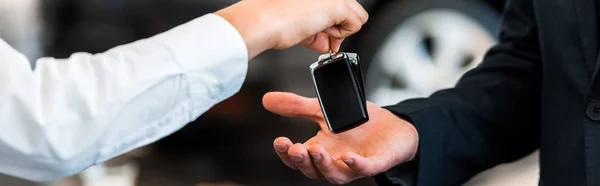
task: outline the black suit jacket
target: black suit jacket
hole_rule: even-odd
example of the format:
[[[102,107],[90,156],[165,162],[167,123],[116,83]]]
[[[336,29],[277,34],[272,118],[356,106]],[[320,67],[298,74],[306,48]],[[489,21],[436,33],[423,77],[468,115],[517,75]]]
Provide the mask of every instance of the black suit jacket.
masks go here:
[[[439,91],[428,98],[408,100],[387,108],[396,114],[411,121],[417,128],[420,139],[418,159],[405,165],[401,165],[377,177],[380,185],[410,183],[421,185],[456,185],[462,183],[477,173],[498,164],[518,159],[540,147],[541,185],[600,185],[600,100],[600,85],[598,58],[597,0],[509,0],[506,6],[498,44],[488,52],[482,64],[464,75],[455,88]]]

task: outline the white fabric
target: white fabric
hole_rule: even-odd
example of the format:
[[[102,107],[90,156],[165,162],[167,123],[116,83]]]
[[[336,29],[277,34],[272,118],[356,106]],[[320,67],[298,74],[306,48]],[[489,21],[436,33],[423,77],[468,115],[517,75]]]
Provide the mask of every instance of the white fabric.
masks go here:
[[[27,58],[0,39],[0,172],[6,174],[36,181],[49,180],[78,173],[88,167],[139,147],[146,145],[174,132],[195,119],[214,105],[238,92],[246,76],[248,57],[245,42],[235,28],[224,19],[214,14],[209,14],[154,37],[117,47],[100,54],[77,53],[66,59],[43,58],[38,60],[33,71]]]

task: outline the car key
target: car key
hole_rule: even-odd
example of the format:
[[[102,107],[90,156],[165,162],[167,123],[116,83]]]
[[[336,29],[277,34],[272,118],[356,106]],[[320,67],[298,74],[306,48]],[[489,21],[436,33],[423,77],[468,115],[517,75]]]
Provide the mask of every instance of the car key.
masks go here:
[[[324,117],[328,125],[329,130],[335,133],[340,133],[349,130],[362,124],[369,120],[367,109],[362,76],[362,71],[360,67],[358,54],[352,53],[348,53],[340,52],[335,54],[331,52],[330,54],[324,54],[320,56],[318,61],[314,63],[310,66],[314,84]]]

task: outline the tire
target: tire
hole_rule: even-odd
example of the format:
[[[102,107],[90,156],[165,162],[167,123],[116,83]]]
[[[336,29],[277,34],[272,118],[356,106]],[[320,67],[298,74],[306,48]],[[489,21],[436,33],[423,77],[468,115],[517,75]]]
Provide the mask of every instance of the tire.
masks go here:
[[[378,55],[382,49],[387,49],[383,46],[389,40],[391,36],[409,22],[420,15],[438,12],[455,14],[468,19],[483,29],[489,36],[492,41],[490,45],[494,43],[493,39],[496,37],[500,18],[498,11],[489,7],[485,2],[473,0],[385,0],[379,8],[371,12],[371,18],[369,22],[357,36],[350,42],[350,46],[345,46],[343,50],[356,52],[360,55],[363,70],[366,74],[366,89],[369,100],[381,105],[394,104],[394,103],[410,97],[411,96],[399,96],[395,102],[391,101],[376,101],[373,94],[375,88],[383,86],[393,86],[399,82],[384,81],[385,77],[380,77],[382,67],[377,65]],[[431,88],[415,96],[426,96],[435,90]],[[428,41],[430,46],[437,41]],[[434,87],[437,89],[446,87]]]

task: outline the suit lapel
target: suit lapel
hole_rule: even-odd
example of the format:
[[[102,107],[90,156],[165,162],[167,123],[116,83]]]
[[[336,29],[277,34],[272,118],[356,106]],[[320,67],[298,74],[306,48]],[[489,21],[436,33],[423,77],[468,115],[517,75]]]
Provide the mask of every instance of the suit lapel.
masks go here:
[[[598,35],[596,7],[596,0],[566,0],[571,1],[574,8],[577,19],[577,23],[579,35],[581,42],[580,41],[585,57],[585,61],[591,74],[595,74],[597,65],[598,53]]]

